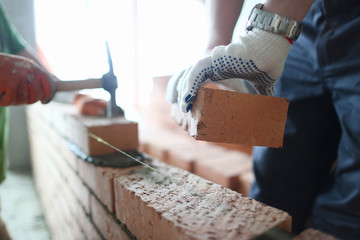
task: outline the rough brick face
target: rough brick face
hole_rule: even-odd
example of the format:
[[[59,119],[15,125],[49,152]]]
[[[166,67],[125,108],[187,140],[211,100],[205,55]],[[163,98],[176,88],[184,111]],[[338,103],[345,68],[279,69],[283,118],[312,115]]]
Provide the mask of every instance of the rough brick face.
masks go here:
[[[91,210],[91,215],[94,222],[106,240],[120,240],[118,239],[125,240],[130,239],[130,238],[124,231],[123,227],[117,222],[116,221],[102,204],[93,196],[92,195],[91,201],[92,205],[91,206],[92,212]]]
[[[268,229],[276,226],[290,231],[291,217],[286,213],[264,205],[249,198],[243,198],[240,194],[181,170],[169,167],[163,164],[155,163],[156,171],[141,167],[115,179],[115,189],[116,215],[138,239],[183,239],[247,239]]]
[[[284,131],[287,114],[288,104],[288,100],[283,98],[246,94],[217,89],[209,88],[205,87],[200,88],[191,111],[185,114],[180,111],[178,105],[173,105],[173,115],[177,122],[192,136],[196,139],[213,142],[242,144],[244,145],[255,146],[282,147],[282,144]]]

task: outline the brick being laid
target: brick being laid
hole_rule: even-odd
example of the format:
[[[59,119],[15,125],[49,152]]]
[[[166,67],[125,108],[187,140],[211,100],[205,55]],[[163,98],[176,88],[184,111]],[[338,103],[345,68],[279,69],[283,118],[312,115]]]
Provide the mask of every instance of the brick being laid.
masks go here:
[[[107,154],[117,152],[112,148],[105,145],[90,137],[87,133],[92,133],[110,143],[121,150],[133,150],[138,149],[139,144],[138,133],[138,123],[127,120],[123,117],[115,117],[111,118],[101,117],[95,117],[74,115],[68,117],[67,121],[68,123],[66,136],[71,141],[89,156],[94,156]]]
[[[169,166],[158,161],[152,161],[156,171],[142,166],[134,168],[125,174],[114,179],[115,202],[117,218],[124,224],[137,239],[250,239],[254,236],[274,227],[290,231],[291,225],[291,218],[287,213],[263,204],[247,197],[243,197],[238,193],[183,170]]]
[[[240,144],[251,146],[264,146],[277,148],[282,147],[283,138],[289,102],[287,99],[283,98],[234,92],[220,89],[209,88],[205,86],[200,88],[191,111],[187,113],[182,113],[179,109],[178,105],[174,104],[172,110],[172,115],[179,125],[197,140],[225,143]]]

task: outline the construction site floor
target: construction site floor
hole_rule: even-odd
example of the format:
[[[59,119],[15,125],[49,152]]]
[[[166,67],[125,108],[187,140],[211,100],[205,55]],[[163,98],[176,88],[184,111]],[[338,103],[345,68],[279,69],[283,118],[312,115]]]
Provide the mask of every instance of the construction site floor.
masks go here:
[[[30,171],[8,171],[6,179],[4,182],[0,184],[1,216],[6,225],[12,239],[13,240],[47,240],[51,239],[49,232],[47,228],[40,202],[37,194],[32,176]]]

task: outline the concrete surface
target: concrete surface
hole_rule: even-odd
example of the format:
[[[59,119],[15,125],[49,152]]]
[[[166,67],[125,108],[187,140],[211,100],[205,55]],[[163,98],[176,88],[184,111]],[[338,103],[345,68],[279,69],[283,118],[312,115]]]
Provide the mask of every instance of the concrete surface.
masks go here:
[[[46,224],[42,210],[31,174],[29,171],[8,171],[6,180],[0,185],[1,213],[1,216],[6,225],[9,232],[13,240],[47,240],[51,239]]]

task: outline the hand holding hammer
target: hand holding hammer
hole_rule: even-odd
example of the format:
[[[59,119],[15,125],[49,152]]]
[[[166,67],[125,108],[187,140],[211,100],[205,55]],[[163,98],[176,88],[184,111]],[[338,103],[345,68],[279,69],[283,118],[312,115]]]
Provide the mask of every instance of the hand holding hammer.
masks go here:
[[[114,116],[125,115],[122,109],[116,105],[115,93],[117,86],[117,79],[113,71],[112,61],[108,44],[106,43],[109,68],[109,72],[103,75],[103,77],[99,79],[90,79],[78,81],[60,81],[36,62],[28,58],[9,54],[0,53],[0,106],[6,106],[26,104],[31,104],[40,100],[42,103],[46,103],[50,101],[56,92],[61,91],[67,91],[94,88],[103,88],[110,93],[110,99],[107,110],[107,114],[109,117]]]

